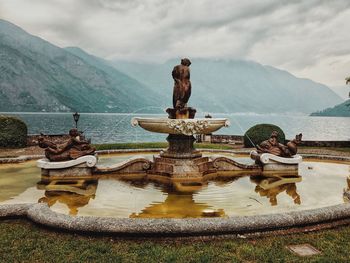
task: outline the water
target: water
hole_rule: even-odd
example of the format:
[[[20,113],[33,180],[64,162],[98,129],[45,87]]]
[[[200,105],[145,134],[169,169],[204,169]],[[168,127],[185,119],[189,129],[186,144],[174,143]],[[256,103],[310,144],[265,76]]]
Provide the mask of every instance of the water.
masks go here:
[[[302,132],[304,140],[350,140],[350,118],[342,117],[315,117],[300,115],[276,115],[242,114],[210,114],[214,117],[221,117],[230,119],[231,123],[230,127],[219,130],[216,134],[241,135],[252,126],[261,123],[270,123],[280,126],[284,131],[287,138],[294,138],[295,134]],[[142,114],[98,113],[82,113],[79,122],[79,129],[85,131],[88,138],[91,138],[93,143],[133,142],[158,141],[165,141],[166,135],[148,132],[139,127],[131,127],[130,121],[134,116],[153,117],[164,117],[166,114]],[[38,134],[42,132],[46,134],[54,134],[67,133],[69,129],[75,126],[71,113],[5,113],[7,114],[19,117],[27,123],[30,134]],[[204,117],[204,114],[198,114],[198,117]]]
[[[204,183],[200,185],[184,185],[176,183],[172,186],[164,186],[147,181],[123,181],[112,177],[103,177],[99,180],[62,182],[56,180],[49,183],[41,182],[40,169],[36,167],[34,160],[26,163],[0,165],[0,204],[32,203],[41,202],[47,203],[55,212],[73,215],[90,216],[100,216],[126,218],[189,218],[202,217],[209,211],[215,213],[215,216],[234,216],[267,214],[319,208],[344,203],[343,191],[350,188],[349,174],[350,170],[350,164],[318,162],[307,161],[302,163],[299,168],[299,174],[303,177],[282,180],[253,177],[248,176],[239,178],[223,179]],[[124,154],[101,155],[100,164],[108,164],[122,161],[132,156]],[[247,158],[231,154],[231,158],[240,161]],[[151,158],[152,154],[145,154],[146,158]]]

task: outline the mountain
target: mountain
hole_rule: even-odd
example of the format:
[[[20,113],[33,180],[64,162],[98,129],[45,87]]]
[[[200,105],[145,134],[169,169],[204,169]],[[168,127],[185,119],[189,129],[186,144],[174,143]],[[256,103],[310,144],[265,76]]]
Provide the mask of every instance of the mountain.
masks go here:
[[[268,66],[264,66],[255,62],[238,60],[232,60],[192,59],[191,70],[192,94],[189,105],[203,112],[223,112],[227,113],[234,112],[279,113],[284,113],[288,112],[297,113],[310,113],[339,103],[343,101],[340,97],[326,86],[307,79],[298,78],[287,72]],[[161,64],[149,64],[135,63],[123,61],[112,61],[115,68],[136,79],[161,94],[170,106],[172,93],[173,81],[171,74],[174,65],[179,64],[179,59],[175,60],[174,59]]]
[[[92,112],[132,112],[136,111],[159,112],[161,108],[170,107],[172,103],[173,80],[171,74],[174,65],[178,64],[179,60],[170,60],[162,64],[148,64],[120,61],[107,61],[89,54],[76,47],[60,48],[38,37],[29,34],[20,28],[0,18],[0,111],[69,111]],[[326,86],[306,79],[299,79],[287,72],[271,67],[248,61],[232,60],[192,59],[191,78],[193,90],[189,105],[202,112],[242,112],[275,113],[296,112],[309,113],[341,103],[342,99]]]
[[[349,85],[346,85],[342,86],[330,87],[335,93],[339,95],[342,99],[347,100],[349,98],[350,92],[350,87]]]
[[[161,100],[156,93],[143,84],[112,67],[108,62],[90,55],[79,49],[75,48],[62,49],[40,38],[29,34],[20,28],[4,20],[0,20],[0,111],[69,111],[92,112],[131,112],[141,108],[146,108],[161,104]]]
[[[325,116],[344,117],[350,117],[350,99],[342,103],[331,108],[328,108],[324,110],[312,113],[311,116]]]

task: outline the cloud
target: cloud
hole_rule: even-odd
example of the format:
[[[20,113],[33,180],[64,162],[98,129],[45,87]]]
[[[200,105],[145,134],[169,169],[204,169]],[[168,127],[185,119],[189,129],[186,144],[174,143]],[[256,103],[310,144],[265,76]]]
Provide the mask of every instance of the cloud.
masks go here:
[[[96,55],[109,59],[120,59],[144,61],[161,61],[180,56],[197,57],[247,59],[285,69],[303,77],[311,77],[315,80],[331,85],[341,85],[344,79],[343,74],[348,75],[344,66],[349,64],[350,38],[347,27],[350,23],[350,2],[346,0],[329,1],[323,0],[294,1],[284,0],[251,1],[203,0],[199,1],[183,0],[173,1],[151,0],[49,0],[0,0],[0,13],[1,17],[20,26],[31,33],[60,46],[78,46]],[[323,74],[328,70],[329,74]]]

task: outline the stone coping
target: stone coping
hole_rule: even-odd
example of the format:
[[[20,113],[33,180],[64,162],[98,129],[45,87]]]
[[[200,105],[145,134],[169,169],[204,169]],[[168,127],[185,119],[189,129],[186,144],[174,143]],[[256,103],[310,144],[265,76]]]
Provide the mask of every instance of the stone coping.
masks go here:
[[[350,218],[350,204],[348,203],[316,209],[276,214],[271,214],[251,216],[244,216],[217,218],[164,219],[146,219],[126,218],[98,217],[70,216],[54,212],[45,204],[39,203],[36,204],[0,205],[0,218],[25,217],[36,223],[53,228],[76,232],[91,233],[105,233],[114,234],[122,236],[155,236],[159,237],[168,236],[202,236],[215,235],[250,234],[284,230],[292,228],[300,228],[314,226],[313,229],[319,229],[320,225],[343,220]]]

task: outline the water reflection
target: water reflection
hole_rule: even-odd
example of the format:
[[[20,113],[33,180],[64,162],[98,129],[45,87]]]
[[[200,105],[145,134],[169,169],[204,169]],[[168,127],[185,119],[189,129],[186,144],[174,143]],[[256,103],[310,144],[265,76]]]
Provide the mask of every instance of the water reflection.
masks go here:
[[[193,198],[193,194],[189,193],[175,193],[168,193],[167,197],[165,201],[161,203],[156,203],[149,206],[144,209],[139,213],[133,213],[129,216],[132,218],[189,218],[212,217],[220,217],[225,216],[224,209],[214,209],[210,206],[204,203],[195,202]]]
[[[127,215],[131,218],[189,218],[212,217],[223,217],[227,215],[222,207],[216,207],[207,202],[196,201],[194,197],[208,188],[208,182],[204,181],[194,181],[174,182],[165,184],[144,180],[122,180],[123,184],[129,185],[130,188],[142,189],[146,192],[151,187],[161,192],[166,197],[161,201],[156,201],[146,198],[150,203],[138,211],[132,211],[132,202],[130,199],[126,206],[131,206],[126,209],[131,212]],[[44,196],[37,201],[46,203],[51,207],[58,204],[65,205],[68,209],[70,215],[78,215],[80,209],[88,205],[91,200],[95,199],[98,184],[97,180],[48,180],[37,183],[37,189],[41,190],[45,190]],[[257,176],[250,176],[250,182],[256,184],[255,191],[262,197],[268,198],[271,206],[278,206],[277,196],[284,192],[293,200],[294,204],[301,204],[301,198],[297,191],[296,184],[302,181],[302,177],[286,177],[272,178]],[[239,180],[239,177],[231,177],[233,178],[217,179],[210,183],[221,188],[227,187]],[[115,196],[109,197],[114,200],[117,200],[118,193],[116,188]]]
[[[187,218],[210,217],[221,217],[226,215],[223,209],[215,209],[208,204],[194,201],[193,195],[207,186],[207,182],[177,182],[173,184],[161,184],[144,180],[123,180],[123,182],[135,188],[146,189],[151,184],[167,196],[163,202],[153,202],[138,213],[133,211],[129,216],[131,218]],[[88,205],[91,199],[95,199],[96,192],[98,185],[98,180],[49,180],[45,179],[37,183],[37,190],[45,190],[44,195],[46,196],[40,198],[38,202],[47,203],[49,207],[59,204],[65,205],[69,211],[69,215],[79,215],[79,209]]]
[[[188,218],[211,217],[222,217],[226,215],[223,209],[216,209],[206,203],[198,202],[194,201],[194,194],[195,194],[207,186],[208,182],[199,182],[197,181],[193,182],[189,181],[187,182],[175,182],[169,185],[158,185],[161,189],[167,196],[164,202],[154,203],[149,206],[145,208],[139,213],[133,213],[129,216],[132,218]]]
[[[95,197],[98,181],[96,180],[91,181],[83,180],[68,181],[62,180],[54,180],[50,181],[40,181],[37,185],[37,189],[41,190],[45,190],[45,196],[40,198],[38,201],[40,203],[47,203],[50,208],[57,203],[65,204],[68,207],[70,215],[77,215],[79,208],[86,206],[89,203],[90,199],[94,199]]]
[[[302,177],[298,176],[296,177],[283,177],[275,178],[255,177],[251,177],[250,180],[256,184],[255,191],[257,193],[262,197],[268,198],[271,206],[278,206],[278,201],[277,196],[284,192],[289,196],[290,196],[294,203],[300,205],[301,203],[301,198],[297,191],[296,183],[302,182]]]

